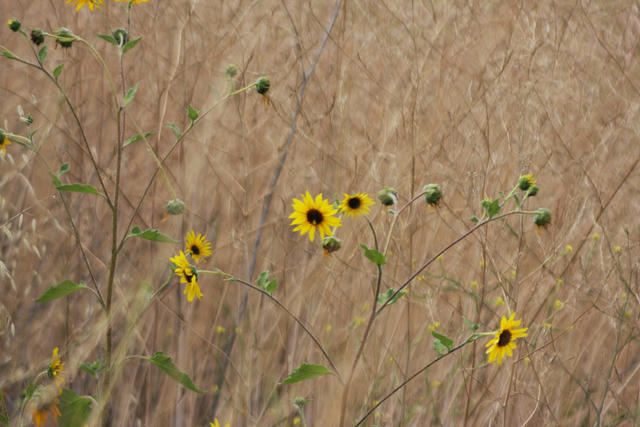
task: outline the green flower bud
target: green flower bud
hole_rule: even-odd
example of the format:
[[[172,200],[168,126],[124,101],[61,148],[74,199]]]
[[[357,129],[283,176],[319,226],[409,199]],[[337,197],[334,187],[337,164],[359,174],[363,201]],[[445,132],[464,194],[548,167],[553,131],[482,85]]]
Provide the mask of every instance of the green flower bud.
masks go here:
[[[527,191],[530,187],[536,183],[536,181],[532,174],[527,174],[525,175],[521,175],[518,180],[518,188],[523,191]]]
[[[58,30],[58,31],[56,35],[59,37],[56,41],[57,44],[64,48],[69,48],[71,47],[74,40],[75,40],[75,35],[68,29],[63,27]]]
[[[21,117],[21,120],[28,125],[31,125],[33,123],[34,119],[29,113],[26,117]]]
[[[0,144],[4,143],[4,141],[6,137],[6,135],[4,131],[0,130]]]
[[[129,38],[127,32],[124,28],[118,28],[112,31],[112,36],[115,40],[118,45],[123,46],[129,41]]]
[[[9,19],[7,23],[8,27],[14,32],[15,32],[19,31],[21,27],[21,23],[19,20],[15,19]]]
[[[398,192],[393,188],[389,187],[385,187],[378,192],[378,198],[383,205],[387,206],[391,206],[397,203],[398,199]]]
[[[264,76],[261,76],[256,82],[256,90],[259,94],[264,95],[267,93],[270,88],[270,82],[268,78]]]
[[[341,247],[342,245],[342,241],[338,238],[334,236],[328,236],[323,239],[321,243],[324,250],[326,254],[327,254],[338,251]]]
[[[423,187],[423,189],[425,200],[429,205],[433,206],[437,206],[441,198],[441,192],[440,188],[438,184],[428,184]]]
[[[534,217],[534,223],[539,227],[545,227],[549,224],[551,220],[551,216],[550,211],[546,208],[541,208],[539,209],[538,209]]]
[[[225,75],[230,78],[236,77],[238,70],[235,64],[229,64],[226,69],[225,71]]]
[[[165,208],[166,212],[170,215],[179,215],[183,213],[185,208],[185,206],[184,202],[179,199],[173,199],[168,202]]]
[[[538,186],[534,185],[533,185],[528,189],[527,196],[528,197],[533,197],[537,195],[539,190]]]
[[[44,34],[42,30],[38,28],[31,30],[30,36],[31,40],[35,45],[39,45],[43,43],[45,39],[45,38]]]

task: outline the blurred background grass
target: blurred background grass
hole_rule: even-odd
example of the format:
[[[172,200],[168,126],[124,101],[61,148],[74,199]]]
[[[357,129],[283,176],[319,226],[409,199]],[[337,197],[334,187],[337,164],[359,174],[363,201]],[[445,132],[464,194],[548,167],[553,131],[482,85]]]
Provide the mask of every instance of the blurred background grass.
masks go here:
[[[357,245],[372,242],[365,221],[346,220],[339,232],[345,247],[330,257],[290,229],[291,200],[307,190],[333,198],[347,192],[375,192],[386,184],[397,188],[404,203],[430,181],[442,185],[444,200],[437,210],[418,202],[396,224],[382,288],[398,287],[415,268],[472,225],[467,218],[480,212],[480,200],[511,190],[519,174],[533,173],[541,190],[528,207],[548,207],[553,214],[551,226],[537,231],[528,217],[495,223],[455,247],[410,286],[408,296],[385,312],[374,327],[349,398],[348,419],[356,420],[374,402],[434,357],[430,326],[460,341],[468,335],[463,316],[492,331],[509,310],[516,311],[530,333],[503,367],[485,366],[483,340],[438,364],[384,404],[369,424],[566,425],[630,425],[639,421],[638,292],[639,86],[640,10],[635,2],[442,2],[345,2],[302,97],[303,76],[313,63],[336,6],[328,1],[151,2],[133,7],[131,36],[144,38],[125,58],[125,86],[141,83],[135,99],[127,109],[127,137],[148,130],[155,151],[164,156],[174,140],[166,120],[185,128],[187,104],[204,111],[226,89],[224,71],[229,63],[238,65],[237,89],[267,74],[271,80],[269,106],[253,91],[232,98],[211,112],[167,160],[168,175],[188,209],[184,216],[163,219],[165,204],[172,196],[163,180],[157,179],[134,224],[157,228],[179,240],[192,228],[213,240],[214,255],[208,263],[249,281],[268,268],[281,284],[275,296],[311,327],[346,377],[365,326],[375,272]],[[246,312],[238,318],[245,290],[212,275],[201,278],[202,302],[187,303],[177,283],[153,305],[126,344],[129,355],[164,350],[208,393],[198,397],[142,362],[126,362],[111,397],[114,425],[202,425],[216,417],[233,425],[293,425],[292,401],[297,395],[313,399],[304,409],[309,425],[337,425],[342,387],[332,375],[282,388],[276,384],[302,362],[325,363],[322,356],[292,320],[256,293],[249,293]],[[77,393],[95,393],[94,381],[76,365],[103,357],[99,307],[88,292],[43,305],[33,302],[47,287],[64,279],[93,283],[43,160],[14,143],[0,160],[0,247],[3,325],[0,358],[0,385],[11,408],[28,380],[45,367],[53,347],[60,346],[69,374],[69,384]],[[97,183],[74,121],[54,87],[33,70],[4,58],[0,63],[1,120],[8,130],[24,134],[15,106],[34,116],[42,155],[53,168],[69,162],[68,182]],[[85,48],[54,49],[50,39],[49,70],[64,62],[61,80],[76,107],[106,177],[115,174],[115,132],[108,89],[98,65]],[[126,24],[122,4],[107,0],[100,12],[79,11],[61,1],[0,2],[0,16],[50,31],[64,25],[96,45],[115,76],[119,76],[116,50],[95,36]],[[129,240],[119,261],[116,279],[116,343],[123,338],[124,316],[142,286],[158,287],[169,276],[168,259],[179,247]],[[104,203],[91,196],[71,194],[73,217],[99,287],[106,283],[110,244],[110,215]],[[122,223],[127,222],[156,166],[141,141],[124,149]],[[249,277],[262,210],[292,125],[296,131],[262,231],[253,277]],[[18,55],[29,56],[28,45],[4,25],[1,42]],[[377,205],[369,216],[382,237],[392,217]],[[237,337],[222,381],[223,351],[235,329]]]

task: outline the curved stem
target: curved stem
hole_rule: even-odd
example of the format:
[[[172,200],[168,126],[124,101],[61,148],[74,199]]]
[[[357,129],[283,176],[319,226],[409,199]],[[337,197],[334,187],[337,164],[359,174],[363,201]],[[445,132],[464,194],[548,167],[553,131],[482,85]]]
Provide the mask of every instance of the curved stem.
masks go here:
[[[390,228],[387,234],[387,237],[384,248],[383,253],[386,256],[390,242],[391,236],[393,232],[394,227],[400,214],[409,206],[415,201],[426,193],[423,191],[411,199],[396,212],[394,212],[393,218],[391,223]]]

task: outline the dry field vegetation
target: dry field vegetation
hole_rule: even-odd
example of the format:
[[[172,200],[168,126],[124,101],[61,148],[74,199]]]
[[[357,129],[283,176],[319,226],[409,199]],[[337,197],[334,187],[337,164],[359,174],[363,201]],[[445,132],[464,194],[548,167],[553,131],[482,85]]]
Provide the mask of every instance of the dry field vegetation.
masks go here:
[[[1,129],[19,135],[28,134],[16,107],[32,116],[38,154],[14,141],[0,157],[0,366],[1,412],[12,426],[33,421],[28,405],[21,418],[21,392],[49,365],[53,348],[59,346],[67,389],[95,397],[93,423],[98,423],[98,405],[106,404],[102,422],[115,426],[207,426],[217,418],[222,426],[339,425],[343,392],[370,316],[378,273],[359,245],[375,246],[365,217],[343,219],[337,233],[344,243],[340,251],[325,256],[319,243],[291,230],[292,200],[307,191],[331,200],[362,191],[377,201],[368,215],[382,247],[394,217],[375,197],[383,185],[397,188],[401,207],[429,183],[439,183],[444,197],[435,208],[418,199],[397,218],[382,271],[381,292],[401,286],[420,266],[473,226],[470,216],[483,216],[482,200],[510,192],[520,175],[532,173],[540,191],[527,201],[527,209],[550,208],[551,224],[537,228],[529,215],[513,215],[487,224],[451,248],[412,281],[405,295],[375,318],[347,394],[345,425],[353,425],[397,386],[436,358],[433,329],[460,344],[472,333],[465,317],[482,331],[495,331],[503,317],[515,312],[528,333],[500,366],[487,361],[485,336],[444,357],[381,404],[363,423],[370,426],[477,425],[638,425],[640,421],[640,291],[638,277],[640,186],[640,9],[632,1],[299,1],[295,0],[177,1],[152,0],[132,6],[130,35],[143,41],[124,55],[121,74],[118,48],[95,36],[127,25],[127,5],[110,0],[93,12],[56,1],[1,1],[1,45],[20,57],[35,61],[27,40],[4,25],[10,17],[53,34],[63,25],[96,47],[114,78],[118,93],[140,83],[124,119],[124,138],[149,131],[149,149],[142,140],[122,149],[118,238],[122,236],[157,167],[152,152],[167,158],[132,222],[142,229],[155,228],[178,241],[177,245],[129,238],[116,260],[111,315],[113,350],[110,388],[79,367],[105,358],[106,317],[93,292],[82,290],[47,303],[35,302],[49,287],[67,279],[107,293],[112,246],[112,211],[99,196],[56,190],[49,175],[66,162],[71,168],[60,180],[102,188],[75,119],[54,84],[37,69],[0,57]],[[59,81],[75,108],[108,193],[113,197],[117,170],[117,128],[110,88],[100,63],[80,41],[65,50],[47,36],[49,72],[64,62]],[[334,362],[338,372],[287,385],[279,384],[302,363],[330,365],[317,346],[292,316],[264,294],[219,275],[199,275],[203,299],[189,302],[168,260],[182,249],[185,234],[192,229],[212,242],[213,255],[197,268],[218,269],[255,284],[262,270],[279,281],[273,297],[304,323]],[[206,112],[228,91],[227,64],[236,64],[235,89],[269,76],[269,101],[252,88],[217,104],[170,153],[176,137],[166,122],[188,127],[187,106]],[[161,350],[206,393],[194,393],[139,356],[149,356]],[[165,206],[174,194],[186,203],[184,215],[166,216]],[[169,279],[172,284],[145,308],[146,297]],[[300,412],[292,405],[295,397],[311,399]],[[40,377],[39,383],[53,389],[50,380]]]

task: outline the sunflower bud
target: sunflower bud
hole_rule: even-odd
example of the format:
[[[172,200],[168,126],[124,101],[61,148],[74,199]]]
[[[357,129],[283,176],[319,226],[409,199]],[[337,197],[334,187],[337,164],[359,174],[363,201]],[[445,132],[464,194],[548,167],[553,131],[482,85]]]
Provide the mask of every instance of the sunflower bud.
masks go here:
[[[185,208],[185,206],[184,202],[179,199],[175,198],[177,199],[170,200],[167,204],[165,208],[166,212],[170,215],[179,215],[183,213]]]
[[[323,239],[321,243],[323,248],[327,254],[330,253],[338,251],[341,247],[342,245],[342,241],[338,238],[334,236],[328,236]]]
[[[423,189],[425,200],[429,205],[434,206],[438,205],[441,198],[441,192],[440,188],[438,184],[428,184],[423,187]]]
[[[534,223],[539,227],[545,227],[549,224],[551,220],[551,216],[550,211],[546,208],[539,208],[536,213],[534,217]]]
[[[255,85],[256,89],[256,90],[259,94],[264,95],[267,93],[270,88],[270,82],[268,78],[264,76],[262,76],[257,80]]]
[[[112,31],[112,36],[118,45],[123,46],[129,41],[129,39],[127,31],[123,28],[118,28]]]
[[[517,184],[519,189],[523,191],[527,191],[531,186],[535,184],[536,181],[532,174],[527,174],[525,175],[521,175],[518,180]]]
[[[226,69],[225,71],[225,75],[230,78],[236,77],[238,70],[235,64],[229,64]]]
[[[69,29],[63,27],[58,30],[56,36],[58,37],[56,41],[57,44],[64,48],[68,48],[72,46],[72,44],[76,37]]]
[[[25,124],[30,125],[33,123],[34,119],[29,113],[26,117],[21,117],[21,119]]]
[[[7,24],[10,29],[15,32],[19,31],[21,27],[21,23],[19,20],[15,19],[12,19],[8,20]]]
[[[533,185],[528,189],[527,193],[527,197],[533,197],[537,195],[539,190],[538,186],[534,185]]]
[[[39,45],[43,43],[45,39],[45,38],[44,34],[42,30],[38,28],[31,30],[30,36],[31,40],[35,45]]]
[[[387,206],[391,206],[398,202],[398,192],[394,188],[388,187],[383,187],[378,193],[378,198],[383,205]]]

